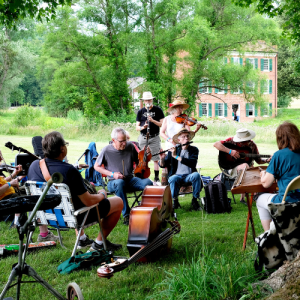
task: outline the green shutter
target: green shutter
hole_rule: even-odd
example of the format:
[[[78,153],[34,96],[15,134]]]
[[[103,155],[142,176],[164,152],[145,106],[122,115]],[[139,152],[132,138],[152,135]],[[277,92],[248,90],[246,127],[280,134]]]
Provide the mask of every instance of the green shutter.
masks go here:
[[[226,103],[222,104],[224,105],[224,116],[227,117],[227,104]]]
[[[202,117],[203,116],[202,109],[202,103],[199,103],[199,117]]]
[[[215,90],[216,95],[219,91],[216,87]]]
[[[218,103],[215,103],[215,117],[219,116],[218,115]]]
[[[210,103],[208,104],[209,110],[209,117],[212,117],[212,104]]]
[[[224,88],[224,93],[227,94],[228,90],[228,85],[225,85]]]
[[[269,94],[272,94],[272,80],[269,80]]]
[[[212,88],[211,85],[212,87],[212,82],[210,80],[208,84],[209,86],[209,93],[212,93]]]
[[[227,57],[224,57],[224,63],[227,64]]]
[[[246,65],[250,63],[249,60],[249,58],[246,58]]]
[[[263,94],[264,92],[264,85],[266,84],[264,80],[261,80],[260,83],[260,93]]]
[[[269,70],[271,73],[272,69],[272,59],[269,59]]]
[[[234,58],[231,58],[231,62],[233,65],[234,61]]]
[[[240,58],[240,65],[243,65],[243,58]]]
[[[255,107],[255,117],[259,116],[258,115],[258,110],[256,106]]]
[[[240,94],[244,94],[243,93],[242,87],[238,88],[240,89]]]
[[[249,103],[246,103],[246,117],[249,117]]]
[[[258,60],[259,59],[255,58],[255,69],[258,69]]]
[[[264,71],[264,59],[261,59],[261,71]]]
[[[272,116],[272,103],[269,103],[269,115]]]

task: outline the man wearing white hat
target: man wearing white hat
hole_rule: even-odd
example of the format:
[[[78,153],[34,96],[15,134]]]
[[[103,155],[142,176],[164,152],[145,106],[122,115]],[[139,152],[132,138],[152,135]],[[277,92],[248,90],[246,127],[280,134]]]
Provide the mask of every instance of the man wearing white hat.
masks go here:
[[[259,154],[259,152],[256,144],[252,140],[256,135],[257,134],[253,131],[245,128],[241,128],[236,131],[236,135],[234,137],[230,137],[225,140],[219,141],[214,143],[214,147],[221,151],[228,153],[228,154],[237,159],[240,158],[239,152],[236,150],[234,150],[224,146],[223,144],[231,144],[237,146],[241,148],[245,148],[246,147],[251,149],[252,154]],[[268,163],[271,159],[272,158],[264,159],[258,157],[253,159],[258,163],[256,164],[263,164]],[[252,167],[247,164],[248,163],[245,163],[241,164],[236,167],[236,171],[237,171],[241,169]],[[241,197],[240,202],[246,204],[247,204],[244,199],[244,194],[242,194]]]
[[[148,142],[149,147],[152,153],[158,153],[161,148],[161,142],[159,134],[160,132],[160,128],[162,124],[164,118],[164,114],[161,108],[153,105],[153,99],[156,97],[153,97],[151,92],[144,92],[141,100],[144,100],[145,107],[139,110],[137,114],[136,121],[136,130],[141,132],[140,133],[138,140],[141,150],[146,145],[146,141],[147,129],[149,125],[150,134]],[[156,156],[152,156],[152,161],[154,161],[154,169],[155,175],[154,182],[160,184],[159,177],[159,167],[158,163],[159,157],[157,154]],[[147,106],[149,111],[149,115],[147,112]]]

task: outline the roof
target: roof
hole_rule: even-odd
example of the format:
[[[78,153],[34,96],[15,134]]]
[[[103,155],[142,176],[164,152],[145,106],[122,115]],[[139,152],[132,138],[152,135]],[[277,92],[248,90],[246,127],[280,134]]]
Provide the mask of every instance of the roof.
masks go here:
[[[132,78],[129,78],[127,81],[127,83],[130,89],[134,89],[142,84],[145,80],[144,78],[140,77],[136,77]]]

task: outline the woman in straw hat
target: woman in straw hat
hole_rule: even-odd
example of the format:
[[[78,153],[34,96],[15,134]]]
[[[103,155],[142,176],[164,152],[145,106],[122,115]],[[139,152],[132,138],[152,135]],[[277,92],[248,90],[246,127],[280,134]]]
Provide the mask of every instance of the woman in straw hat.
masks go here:
[[[170,106],[167,111],[171,114],[165,118],[162,125],[161,130],[160,136],[164,139],[166,140],[166,149],[170,148],[176,145],[177,144],[173,141],[173,137],[181,128],[186,127],[190,132],[190,127],[187,125],[182,124],[178,124],[175,119],[175,118],[183,113],[183,111],[190,107],[189,106],[189,105],[185,103],[181,100],[175,100]],[[200,129],[201,125],[202,124],[197,124],[197,126],[194,132],[195,133]]]

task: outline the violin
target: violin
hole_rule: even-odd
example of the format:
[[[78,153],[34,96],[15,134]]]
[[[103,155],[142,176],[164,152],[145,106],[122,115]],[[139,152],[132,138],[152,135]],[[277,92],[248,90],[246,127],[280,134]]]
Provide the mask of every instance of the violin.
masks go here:
[[[138,165],[135,169],[134,172],[135,176],[140,178],[143,179],[148,178],[150,175],[150,169],[148,165],[148,163],[151,159],[152,157],[151,153],[147,153],[148,143],[149,143],[150,127],[150,122],[148,122],[147,132],[146,137],[146,144],[144,150],[142,150],[138,153],[138,157],[139,161]],[[149,117],[149,105],[147,105],[147,114]]]
[[[202,126],[199,128],[204,128],[202,129],[207,130],[207,126],[206,126],[202,123],[198,122],[195,118],[191,117],[189,117],[185,114],[182,114],[180,115],[176,117],[175,116],[175,121],[179,124],[184,124],[190,126],[192,126],[196,124],[200,124]]]

